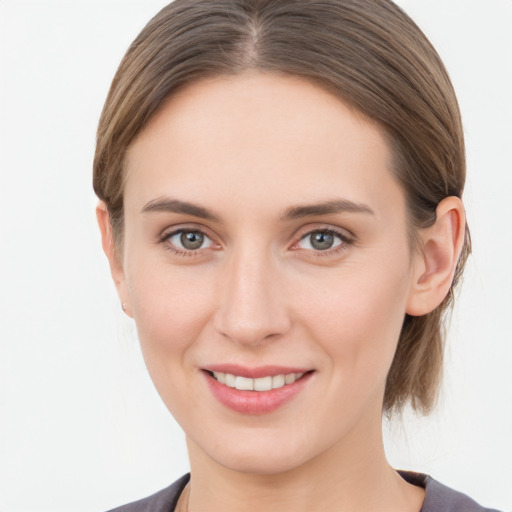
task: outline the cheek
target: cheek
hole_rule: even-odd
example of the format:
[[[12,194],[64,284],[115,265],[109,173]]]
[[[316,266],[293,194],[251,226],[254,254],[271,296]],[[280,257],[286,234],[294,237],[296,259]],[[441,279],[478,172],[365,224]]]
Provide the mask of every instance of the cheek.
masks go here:
[[[210,317],[213,287],[208,283],[212,276],[205,269],[174,266],[160,262],[139,264],[135,259],[128,269],[127,278],[132,309],[143,353],[150,371],[159,365],[168,367],[171,362],[183,362],[188,349],[199,336]]]
[[[149,266],[146,261],[145,265],[134,264],[128,278],[131,305],[144,360],[152,380],[162,399],[171,413],[180,424],[185,425],[190,421],[190,403],[199,403],[200,397],[194,388],[190,388],[188,384],[195,376],[196,369],[193,363],[194,345],[210,318],[212,288],[201,274],[194,276],[187,269],[154,263]],[[140,271],[141,267],[147,270]]]
[[[317,340],[323,347],[337,373],[336,379],[342,380],[350,386],[364,388],[367,383],[378,381],[384,382],[396,348],[404,317],[409,284],[408,267],[408,253],[403,257],[379,258],[378,263],[367,262],[336,269],[324,287],[314,286],[296,295],[309,298],[300,305],[308,319],[307,324],[311,330],[311,337]],[[322,294],[322,289],[330,291]]]

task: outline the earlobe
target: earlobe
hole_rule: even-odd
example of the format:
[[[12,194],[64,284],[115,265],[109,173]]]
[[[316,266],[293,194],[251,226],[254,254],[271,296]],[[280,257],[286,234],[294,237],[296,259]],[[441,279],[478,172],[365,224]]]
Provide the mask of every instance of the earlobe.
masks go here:
[[[108,210],[104,202],[100,201],[96,209],[96,215],[102,238],[102,246],[109,263],[112,277],[121,301],[123,311],[128,315],[132,317],[129,306],[128,293],[123,266],[115,249],[115,244]]]
[[[463,246],[465,233],[465,214],[462,202],[459,198],[451,196],[441,201],[436,210],[436,222],[428,228],[420,230],[421,248],[414,256],[413,267],[413,277],[406,312],[412,316],[421,316],[431,312],[440,305],[448,293],[452,284],[458,260]]]

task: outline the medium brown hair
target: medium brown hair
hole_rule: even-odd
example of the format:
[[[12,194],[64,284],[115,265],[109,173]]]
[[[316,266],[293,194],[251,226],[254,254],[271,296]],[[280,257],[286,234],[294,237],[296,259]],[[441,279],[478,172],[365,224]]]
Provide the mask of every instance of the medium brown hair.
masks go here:
[[[316,83],[377,123],[386,136],[394,157],[394,173],[406,194],[412,234],[434,222],[438,203],[448,196],[462,196],[465,178],[464,141],[458,104],[448,75],[436,51],[416,24],[390,0],[175,0],[150,21],[129,48],[116,73],[99,122],[94,168],[94,191],[107,206],[116,243],[122,244],[123,218],[124,161],[128,147],[147,125],[166,99],[180,87],[205,77],[226,74],[236,74],[249,69],[296,75]],[[414,409],[426,413],[432,408],[438,391],[443,359],[443,317],[453,298],[453,292],[471,248],[467,226],[465,242],[450,292],[442,304],[431,313],[420,317],[406,315],[395,356],[388,375],[384,400],[384,412],[400,411],[409,400]]]

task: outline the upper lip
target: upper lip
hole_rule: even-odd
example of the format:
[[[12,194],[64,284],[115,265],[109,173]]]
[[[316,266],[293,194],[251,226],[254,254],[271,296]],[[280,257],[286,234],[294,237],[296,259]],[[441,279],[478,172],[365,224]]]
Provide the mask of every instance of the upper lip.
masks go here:
[[[212,372],[218,372],[225,373],[248,378],[260,378],[269,376],[284,375],[295,373],[305,373],[312,370],[311,368],[282,366],[278,365],[267,365],[255,367],[248,367],[235,364],[218,364],[214,365],[209,365],[201,369]]]

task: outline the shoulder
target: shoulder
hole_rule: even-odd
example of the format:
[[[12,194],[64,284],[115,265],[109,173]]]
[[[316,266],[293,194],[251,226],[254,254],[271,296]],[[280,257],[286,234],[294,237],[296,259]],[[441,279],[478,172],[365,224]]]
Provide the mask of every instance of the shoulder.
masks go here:
[[[110,510],[109,512],[172,512],[175,508],[180,495],[190,478],[189,474],[182,477],[168,487],[150,496],[132,503]]]
[[[480,505],[463,493],[454,490],[444,485],[427,475],[413,472],[399,471],[399,474],[408,482],[425,488],[425,500],[421,512],[500,512],[493,509],[485,508]]]
[[[499,512],[499,511],[482,507],[466,495],[444,485],[427,475],[411,472],[399,471],[400,475],[411,484],[424,487],[426,492],[424,504],[420,512],[469,512]],[[109,512],[173,512],[179,497],[191,477],[188,473],[168,487],[148,497],[114,509]]]

